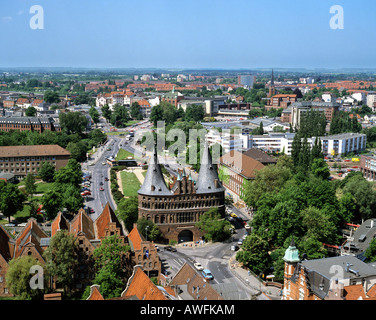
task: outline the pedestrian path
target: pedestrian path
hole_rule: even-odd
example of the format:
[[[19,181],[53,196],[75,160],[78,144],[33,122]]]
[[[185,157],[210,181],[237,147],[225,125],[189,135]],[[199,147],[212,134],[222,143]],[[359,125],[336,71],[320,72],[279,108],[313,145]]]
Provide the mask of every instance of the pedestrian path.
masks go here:
[[[256,297],[257,301],[259,299],[265,300],[265,297],[273,300],[281,300],[281,288],[274,286],[265,286],[264,283],[247,270],[239,265],[239,263],[235,260],[233,256],[229,261],[229,267],[233,275],[237,277],[245,286],[251,289],[252,295]]]

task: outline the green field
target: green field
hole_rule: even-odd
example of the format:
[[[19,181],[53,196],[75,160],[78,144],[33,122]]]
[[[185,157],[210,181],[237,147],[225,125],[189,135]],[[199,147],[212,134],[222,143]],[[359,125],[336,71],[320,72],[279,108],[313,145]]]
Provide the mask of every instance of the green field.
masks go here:
[[[122,185],[123,191],[124,196],[127,197],[137,196],[138,195],[138,191],[140,187],[140,182],[135,174],[131,172],[122,171],[120,174],[121,178]]]
[[[132,153],[126,150],[122,149],[120,149],[116,157],[117,162],[119,160],[123,160],[129,158],[127,157],[132,157],[133,159],[134,155]]]

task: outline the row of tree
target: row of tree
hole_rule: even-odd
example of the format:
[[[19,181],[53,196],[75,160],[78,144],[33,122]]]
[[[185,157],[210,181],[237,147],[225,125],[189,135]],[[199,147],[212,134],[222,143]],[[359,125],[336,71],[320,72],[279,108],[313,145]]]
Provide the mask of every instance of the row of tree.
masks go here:
[[[295,167],[292,159],[286,156],[282,156],[278,160],[276,165],[270,165],[257,172],[256,178],[245,186],[245,202],[256,211],[251,222],[252,230],[251,235],[247,237],[237,258],[257,274],[263,273],[272,266],[279,281],[283,279],[283,255],[293,236],[300,253],[305,253],[309,259],[325,258],[328,254],[323,243],[329,244],[340,245],[342,240],[341,228],[344,223],[353,222],[358,222],[376,215],[376,191],[372,188],[372,184],[363,178],[361,173],[351,173],[344,180],[328,181],[327,176],[329,170],[326,163],[320,158],[314,159],[311,168],[304,172]]]

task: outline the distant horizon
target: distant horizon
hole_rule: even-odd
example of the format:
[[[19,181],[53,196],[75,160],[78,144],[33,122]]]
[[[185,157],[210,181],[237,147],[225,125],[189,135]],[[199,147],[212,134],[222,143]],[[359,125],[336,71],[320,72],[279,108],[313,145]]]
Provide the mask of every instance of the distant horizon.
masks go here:
[[[362,67],[315,67],[263,67],[245,68],[247,67],[239,68],[213,67],[199,67],[195,68],[187,67],[96,67],[74,66],[76,67],[68,66],[50,66],[46,67],[40,66],[28,66],[6,67],[0,66],[0,72],[5,72],[13,70],[19,70],[17,71],[28,70],[72,70],[76,71],[83,70],[94,70],[107,71],[105,70],[114,71],[118,70],[141,71],[150,71],[154,70],[163,71],[179,72],[190,71],[237,71],[242,72],[255,71],[270,72],[273,70],[279,72],[283,71],[302,72],[309,72],[332,71],[332,72],[345,71],[349,72],[364,71],[376,72],[376,67],[368,67],[370,68]]]

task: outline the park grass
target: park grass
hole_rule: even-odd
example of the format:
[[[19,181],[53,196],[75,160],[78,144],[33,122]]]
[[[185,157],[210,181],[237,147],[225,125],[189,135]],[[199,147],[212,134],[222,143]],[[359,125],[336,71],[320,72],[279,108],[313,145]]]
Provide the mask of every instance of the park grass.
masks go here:
[[[120,149],[118,153],[117,154],[116,158],[117,162],[119,160],[123,160],[129,158],[127,157],[132,157],[133,159],[134,155],[132,153],[124,149]]]
[[[132,172],[122,171],[120,174],[123,191],[123,196],[128,197],[136,196],[138,195],[138,191],[140,187],[140,182],[136,175]]]
[[[40,183],[36,183],[36,193],[39,194],[48,192],[52,188],[53,184],[54,183],[50,183],[42,182]]]

